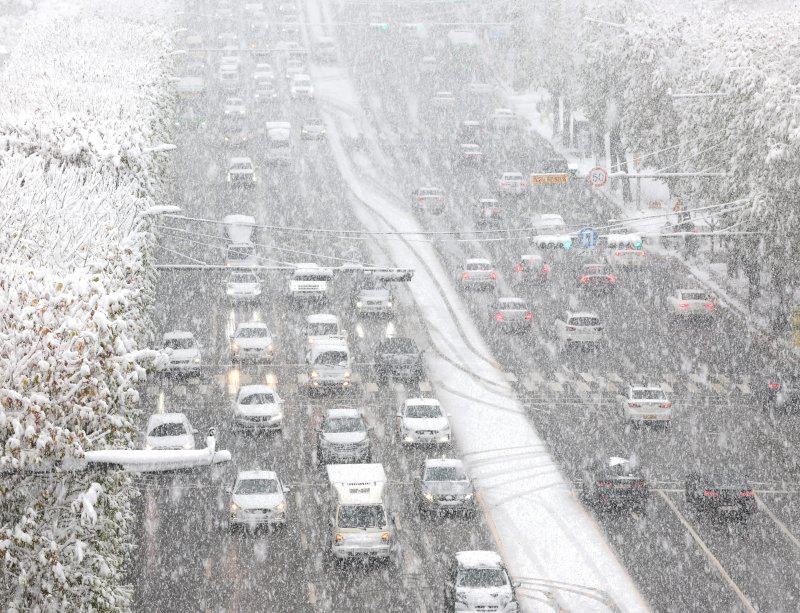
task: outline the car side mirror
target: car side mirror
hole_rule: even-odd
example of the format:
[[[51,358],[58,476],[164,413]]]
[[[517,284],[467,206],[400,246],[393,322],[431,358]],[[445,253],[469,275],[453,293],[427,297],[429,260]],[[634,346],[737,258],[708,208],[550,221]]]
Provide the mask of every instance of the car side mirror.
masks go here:
[[[284,486],[283,488],[283,492],[286,493],[292,492],[290,491],[292,490],[291,486]]]

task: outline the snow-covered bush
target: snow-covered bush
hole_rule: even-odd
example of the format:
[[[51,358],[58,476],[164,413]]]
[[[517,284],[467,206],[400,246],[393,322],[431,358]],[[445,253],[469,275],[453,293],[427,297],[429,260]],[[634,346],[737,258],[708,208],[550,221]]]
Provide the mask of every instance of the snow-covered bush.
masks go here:
[[[90,11],[73,16],[36,16],[18,38],[8,65],[0,75],[0,291],[0,583],[0,599],[9,611],[118,611],[130,609],[131,588],[124,585],[124,563],[129,552],[130,501],[134,491],[126,476],[114,471],[63,472],[59,462],[92,449],[132,446],[138,398],[136,387],[157,355],[144,347],[150,328],[148,310],[154,285],[149,222],[140,212],[164,202],[168,155],[147,150],[169,140],[173,97],[166,69],[166,40],[148,23]]]

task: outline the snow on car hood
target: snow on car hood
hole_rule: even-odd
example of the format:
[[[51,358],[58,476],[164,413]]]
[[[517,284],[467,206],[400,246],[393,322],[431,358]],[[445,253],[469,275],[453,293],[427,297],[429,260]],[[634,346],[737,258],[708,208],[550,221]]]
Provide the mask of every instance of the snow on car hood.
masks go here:
[[[272,341],[271,337],[234,337],[234,342],[242,348],[266,348]]]
[[[153,449],[180,449],[184,448],[184,445],[190,444],[190,449],[194,449],[194,437],[187,434],[182,434],[184,435],[163,437],[164,436],[146,436],[146,445]]]
[[[403,426],[410,430],[422,430],[441,431],[447,429],[449,426],[447,419],[443,417],[433,418],[413,418],[405,417],[403,420]]]
[[[239,292],[243,292],[256,291],[260,289],[259,284],[254,282],[227,282],[227,288],[232,291]]]
[[[363,300],[374,300],[389,301],[389,292],[386,290],[362,290],[359,297]]]
[[[336,444],[349,444],[358,443],[366,440],[367,436],[366,432],[345,432],[341,433],[323,433],[323,438],[328,442]]]
[[[261,404],[257,405],[237,405],[236,411],[244,416],[276,416],[280,411],[280,406],[277,404]]]
[[[175,361],[190,360],[196,357],[199,357],[199,351],[195,348],[191,348],[187,349],[174,349],[167,354],[171,361]]]
[[[232,501],[238,505],[243,509],[274,509],[280,503],[284,501],[283,493],[277,492],[278,493],[265,494],[233,495]]]

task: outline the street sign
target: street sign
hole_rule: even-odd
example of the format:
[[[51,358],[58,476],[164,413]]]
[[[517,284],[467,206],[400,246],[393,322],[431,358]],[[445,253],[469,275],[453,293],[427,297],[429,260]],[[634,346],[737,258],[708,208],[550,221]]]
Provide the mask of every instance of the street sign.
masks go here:
[[[542,185],[561,185],[568,184],[569,180],[569,174],[565,173],[543,173],[539,174],[532,174],[530,180],[531,186]]]
[[[599,235],[598,231],[592,228],[583,228],[578,233],[578,241],[580,246],[585,249],[591,249],[596,247],[599,239]]]
[[[601,167],[593,167],[589,172],[587,178],[591,186],[598,188],[604,186],[608,180],[608,174],[606,170]]]

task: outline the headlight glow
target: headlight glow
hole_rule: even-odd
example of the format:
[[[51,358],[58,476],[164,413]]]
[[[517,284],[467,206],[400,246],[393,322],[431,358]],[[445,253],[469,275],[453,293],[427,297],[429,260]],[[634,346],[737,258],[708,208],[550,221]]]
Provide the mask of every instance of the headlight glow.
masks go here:
[[[231,346],[232,351],[236,352],[240,350],[240,348],[239,344],[234,342]]]
[[[319,373],[315,370],[314,369],[311,373],[311,377],[312,379],[316,379],[319,378]]]
[[[280,502],[275,508],[276,511],[281,512],[285,510],[285,504],[284,502]]]
[[[424,496],[427,500],[432,501],[433,499],[433,495],[429,492],[424,492]]]
[[[240,510],[240,506],[236,503],[235,502],[231,502],[230,507],[230,512],[232,513],[236,513]]]

